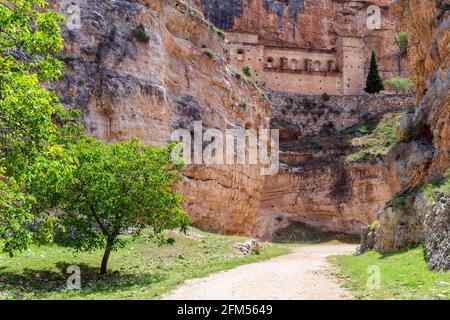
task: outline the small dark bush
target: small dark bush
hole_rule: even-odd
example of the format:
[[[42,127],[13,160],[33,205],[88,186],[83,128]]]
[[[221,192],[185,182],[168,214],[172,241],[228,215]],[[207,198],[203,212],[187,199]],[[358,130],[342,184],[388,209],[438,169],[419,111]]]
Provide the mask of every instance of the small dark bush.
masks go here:
[[[138,26],[131,31],[131,38],[143,43],[148,43],[150,39],[150,38],[145,28],[142,24],[139,24]]]
[[[302,102],[302,106],[303,105],[306,110],[307,108],[307,110],[312,108],[313,104],[313,103],[310,99],[306,98],[304,98]]]
[[[214,26],[212,26],[213,31],[223,40],[225,40],[225,35],[224,31]]]
[[[330,98],[329,94],[325,93],[323,93],[321,97],[323,101],[327,102],[329,101],[331,97]]]
[[[239,102],[238,105],[240,108],[245,109],[246,109],[247,105],[246,101],[244,100],[243,100]]]
[[[205,55],[211,59],[215,58],[214,57],[214,52],[208,49],[205,49],[203,52]]]
[[[251,66],[247,65],[245,66],[244,66],[243,70],[242,70],[245,76],[246,75],[247,77],[251,77],[252,75],[252,70]]]

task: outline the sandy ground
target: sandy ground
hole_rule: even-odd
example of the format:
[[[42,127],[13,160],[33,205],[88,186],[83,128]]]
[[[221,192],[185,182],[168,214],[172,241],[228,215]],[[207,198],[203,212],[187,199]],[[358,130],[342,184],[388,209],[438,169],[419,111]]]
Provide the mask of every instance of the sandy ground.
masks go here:
[[[315,299],[323,300],[332,299],[351,299],[351,294],[346,290],[340,287],[336,280],[331,275],[331,266],[326,262],[326,257],[333,255],[351,254],[355,252],[356,246],[352,245],[319,245],[313,246],[294,247],[291,254],[262,262],[241,266],[231,270],[214,274],[205,278],[189,280],[179,287],[165,296],[164,299],[174,300],[178,299],[195,300],[199,299],[222,300],[232,300],[237,299],[248,300],[253,299],[257,300],[266,299],[306,300]]]

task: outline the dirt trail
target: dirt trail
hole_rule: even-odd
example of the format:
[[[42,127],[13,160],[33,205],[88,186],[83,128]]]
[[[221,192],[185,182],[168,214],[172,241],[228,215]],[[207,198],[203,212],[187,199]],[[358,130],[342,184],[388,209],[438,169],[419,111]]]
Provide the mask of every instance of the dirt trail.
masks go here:
[[[333,255],[352,254],[357,246],[351,245],[320,245],[313,246],[294,247],[291,254],[262,262],[241,266],[231,270],[217,273],[204,278],[189,280],[163,298],[166,299],[185,299],[189,300],[206,299],[214,300],[227,299],[231,300],[236,299],[248,300],[253,299],[318,299],[322,300],[333,299],[350,299],[351,295],[348,291],[340,287],[336,280],[330,275],[330,267],[325,258]]]

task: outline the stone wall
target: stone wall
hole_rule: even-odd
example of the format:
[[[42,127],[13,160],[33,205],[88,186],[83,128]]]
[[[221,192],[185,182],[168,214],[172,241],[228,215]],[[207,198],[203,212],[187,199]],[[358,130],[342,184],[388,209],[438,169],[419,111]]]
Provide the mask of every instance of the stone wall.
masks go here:
[[[349,96],[330,96],[327,98],[320,96],[301,95],[277,92],[272,92],[270,97],[274,104],[273,117],[272,123],[282,131],[281,133],[293,138],[289,133],[290,132],[297,136],[304,136],[315,135],[331,130],[339,131],[356,124],[366,121],[371,118],[390,112],[409,110],[413,109],[415,104],[415,99],[413,95],[371,95]]]
[[[441,271],[450,270],[450,195],[440,195],[432,205],[429,205],[429,210],[426,212],[424,220],[424,227],[426,250],[426,258],[430,269]]]
[[[251,78],[259,85],[269,90],[275,90],[300,94],[312,94],[319,95],[325,93],[336,95],[354,95],[363,93],[365,84],[364,73],[363,40],[352,37],[341,38],[337,45],[337,50],[327,50],[292,48],[286,47],[266,46],[256,43],[237,43],[244,35],[238,34],[236,38],[232,33],[228,33],[228,37],[234,38],[234,42],[230,44],[231,62],[238,70],[242,70],[248,66],[252,68]]]

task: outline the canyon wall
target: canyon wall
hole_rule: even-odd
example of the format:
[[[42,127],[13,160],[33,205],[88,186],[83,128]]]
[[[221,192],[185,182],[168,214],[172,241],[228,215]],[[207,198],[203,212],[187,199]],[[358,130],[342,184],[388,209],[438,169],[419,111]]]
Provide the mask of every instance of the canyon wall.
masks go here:
[[[396,1],[395,12],[401,19],[403,27],[412,40],[408,52],[408,60],[411,75],[417,87],[417,106],[413,112],[404,115],[401,135],[409,138],[391,150],[387,158],[387,163],[392,185],[397,185],[401,191],[378,215],[379,223],[376,228],[364,232],[362,251],[372,247],[381,252],[388,252],[419,243],[425,242],[429,267],[435,269],[449,269],[450,217],[447,195],[441,193],[440,200],[428,200],[424,197],[421,187],[431,183],[439,183],[443,174],[450,168],[450,100],[449,96],[450,86],[450,9],[448,1],[417,0],[403,1]]]
[[[275,104],[273,122],[271,105],[259,88],[236,72],[229,64],[229,52],[221,34],[198,12],[181,0],[121,0],[112,2],[80,0],[76,2],[81,10],[80,27],[64,28],[66,73],[56,89],[63,103],[69,108],[80,109],[83,113],[83,121],[87,133],[108,142],[116,142],[136,136],[149,145],[162,145],[169,142],[173,130],[184,128],[192,130],[194,121],[202,121],[204,129],[251,128],[255,129],[280,128],[282,137],[281,170],[278,175],[266,177],[260,174],[261,165],[188,165],[178,189],[186,196],[185,209],[195,225],[214,232],[230,234],[251,234],[265,239],[294,222],[301,222],[318,230],[355,234],[374,219],[376,211],[401,188],[402,182],[392,177],[383,159],[351,163],[340,160],[352,146],[343,147],[348,141],[337,143],[334,137],[349,127],[377,118],[388,112],[411,110],[411,98],[402,96],[352,97],[333,96],[329,98],[272,93],[271,97]],[[327,141],[325,147],[308,152],[301,151],[304,142],[297,139],[314,135]],[[60,11],[70,16],[72,1],[61,1],[53,3]],[[333,1],[333,7],[348,7],[348,3]],[[312,1],[305,1],[305,9],[311,10]],[[353,4],[359,8],[361,1]]]
[[[389,186],[387,172],[382,161],[375,163],[364,163],[348,164],[336,162],[325,163],[321,160],[316,163],[307,163],[295,166],[285,166],[278,175],[267,177],[262,194],[261,211],[253,232],[259,237],[265,239],[272,239],[274,234],[293,223],[300,222],[320,233],[330,232],[351,235],[359,235],[362,229],[375,220],[377,212],[396,191]]]
[[[295,233],[295,225],[299,223],[318,233],[337,233],[351,235],[359,235],[363,228],[374,221],[378,212],[399,190],[397,184],[392,184],[383,155],[367,160],[348,161],[347,157],[357,151],[358,147],[353,145],[355,139],[366,136],[380,122],[389,115],[393,117],[390,121],[391,126],[398,126],[398,120],[401,113],[414,108],[415,98],[409,95],[393,96],[308,96],[277,92],[271,92],[270,97],[274,104],[272,127],[280,129],[280,160],[282,164],[280,171],[276,176],[266,177],[261,197],[261,211],[254,229],[254,234],[263,239],[271,239],[284,230]],[[395,133],[395,128],[388,128]]]
[[[52,4],[69,18],[71,28],[64,28],[66,73],[56,89],[65,107],[80,109],[83,113],[83,122],[87,133],[108,142],[114,142],[138,136],[145,143],[151,145],[162,145],[169,142],[172,131],[181,128],[192,129],[194,121],[202,121],[204,128],[269,128],[271,115],[270,104],[253,84],[243,82],[226,62],[227,51],[222,39],[201,15],[187,7],[185,1],[167,0],[136,0],[100,1],[78,0],[74,11],[73,1],[56,1]],[[264,178],[260,173],[260,166],[224,165],[217,166],[191,165],[186,167],[185,178],[178,188],[186,196],[185,209],[195,224],[215,232],[228,233],[249,233],[256,220],[259,208],[260,192],[264,184]],[[80,13],[79,25],[72,25],[73,13]]]

